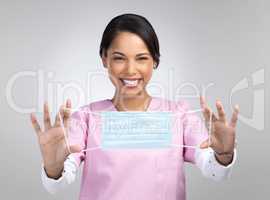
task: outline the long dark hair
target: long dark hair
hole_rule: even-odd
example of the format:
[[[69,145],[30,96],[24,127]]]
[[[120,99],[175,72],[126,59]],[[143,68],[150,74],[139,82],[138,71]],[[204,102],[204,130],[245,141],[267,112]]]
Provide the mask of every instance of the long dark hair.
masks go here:
[[[115,17],[111,20],[104,30],[100,46],[99,54],[100,54],[101,58],[104,53],[105,57],[107,55],[107,51],[111,44],[113,40],[117,35],[118,33],[123,32],[128,32],[133,33],[139,36],[145,43],[153,59],[156,63],[155,69],[159,64],[160,60],[159,42],[156,34],[154,30],[154,29],[150,23],[145,17],[135,14],[124,14]]]

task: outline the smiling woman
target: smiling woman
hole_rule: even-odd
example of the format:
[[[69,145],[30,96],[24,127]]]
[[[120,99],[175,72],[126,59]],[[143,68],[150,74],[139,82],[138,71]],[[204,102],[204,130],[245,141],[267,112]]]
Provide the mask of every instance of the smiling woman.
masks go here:
[[[110,78],[115,87],[115,92],[113,98],[94,102],[84,106],[78,111],[70,114],[71,104],[70,99],[61,107],[54,124],[51,125],[48,105],[44,104],[44,120],[45,130],[41,130],[40,126],[36,119],[35,114],[31,116],[32,123],[38,137],[43,158],[42,181],[47,190],[52,193],[74,181],[79,166],[84,162],[80,195],[80,200],[104,200],[135,199],[145,200],[154,199],[185,200],[185,185],[184,162],[190,162],[199,167],[204,176],[217,180],[222,180],[228,178],[235,160],[235,129],[237,120],[238,108],[235,109],[230,122],[227,121],[223,106],[220,101],[216,101],[217,115],[213,113],[202,96],[200,100],[205,120],[212,128],[209,134],[201,119],[191,112],[187,102],[182,101],[176,102],[156,97],[151,97],[147,92],[146,87],[152,76],[153,71],[159,64],[159,44],[158,39],[152,26],[144,17],[133,14],[125,14],[116,17],[109,23],[104,31],[100,47],[100,54],[104,66],[107,70]],[[110,112],[108,116],[117,116],[117,111],[142,111],[143,115],[149,117],[148,112],[159,111],[162,115],[167,112],[172,117],[163,119],[159,122],[156,130],[151,128],[154,123],[146,118],[138,118],[134,112],[126,113],[127,118],[142,123],[144,128],[136,135],[136,140],[146,142],[139,135],[154,141],[158,139],[152,135],[161,133],[166,135],[166,142],[171,143],[165,147],[147,148],[149,144],[143,143],[140,149],[129,148],[123,149],[119,148],[105,149],[100,148],[102,142],[104,130],[102,126],[102,114]],[[108,130],[114,132],[125,132],[122,137],[134,136],[134,132],[127,128],[113,128]],[[115,122],[121,127],[125,122],[124,118],[116,118]],[[153,112],[152,120],[156,120],[156,112]],[[173,126],[165,127],[172,122],[176,122]],[[111,132],[106,135],[111,139]],[[170,119],[170,123],[163,123]],[[133,143],[133,138],[128,142]],[[112,137],[118,142],[118,138]],[[80,123],[70,123],[72,121]]]
[[[100,55],[102,59],[104,67],[108,68],[108,71],[110,78],[116,89],[115,94],[112,101],[119,110],[145,110],[145,108],[149,102],[150,96],[146,90],[146,86],[151,78],[153,69],[158,67],[160,55],[159,48],[159,42],[155,32],[152,26],[147,19],[141,16],[133,14],[126,14],[113,18],[104,31],[100,47]]]

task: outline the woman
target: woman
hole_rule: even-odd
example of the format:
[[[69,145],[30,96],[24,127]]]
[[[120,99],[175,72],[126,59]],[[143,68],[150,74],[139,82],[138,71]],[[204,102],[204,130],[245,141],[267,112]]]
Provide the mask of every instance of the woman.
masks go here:
[[[228,177],[236,157],[235,152],[235,129],[239,107],[235,107],[230,123],[227,121],[223,107],[220,101],[215,102],[219,114],[215,115],[207,105],[204,98],[200,99],[203,112],[206,122],[212,124],[211,138],[209,138],[206,129],[200,129],[200,121],[198,117],[190,113],[186,102],[175,102],[160,98],[150,96],[145,88],[151,78],[153,70],[158,67],[160,54],[158,39],[152,26],[144,17],[133,14],[123,14],[112,19],[104,31],[100,47],[100,54],[104,66],[108,71],[109,77],[115,87],[115,92],[113,98],[91,103],[83,107],[78,111],[71,114],[71,103],[69,99],[61,108],[53,126],[50,119],[48,105],[44,104],[44,120],[45,130],[41,130],[34,114],[31,115],[31,120],[38,137],[44,165],[42,172],[43,183],[47,190],[52,193],[69,184],[75,179],[76,172],[82,162],[84,162],[80,195],[80,200],[135,199],[145,200],[152,199],[185,200],[185,179],[183,167],[183,162],[190,162],[199,167],[204,175],[215,180],[221,180]],[[106,150],[99,147],[101,143],[101,126],[96,126],[100,121],[100,115],[95,115],[104,111],[169,111],[175,113],[175,117],[180,121],[179,128],[173,129],[173,143],[184,148],[148,149],[122,149]],[[69,140],[66,146],[65,134],[61,126],[61,121],[68,132]],[[200,144],[198,148],[188,148],[186,147]],[[79,123],[69,123],[71,121],[83,120]],[[89,152],[85,149],[96,149]],[[193,134],[199,132],[201,134]]]

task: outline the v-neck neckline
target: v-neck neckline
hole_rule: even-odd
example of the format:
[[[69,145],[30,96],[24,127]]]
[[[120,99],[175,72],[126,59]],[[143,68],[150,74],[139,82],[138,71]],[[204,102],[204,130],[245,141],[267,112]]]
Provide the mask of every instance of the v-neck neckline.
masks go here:
[[[142,112],[147,112],[152,110],[150,109],[152,109],[155,98],[156,97],[152,97],[151,95],[151,99],[149,103],[148,102],[148,106],[146,110],[144,111],[139,111]],[[109,101],[110,106],[112,109],[112,111],[123,112],[129,112],[127,111],[121,111],[117,110],[117,109],[114,104],[113,105],[112,99],[107,99],[108,103]]]

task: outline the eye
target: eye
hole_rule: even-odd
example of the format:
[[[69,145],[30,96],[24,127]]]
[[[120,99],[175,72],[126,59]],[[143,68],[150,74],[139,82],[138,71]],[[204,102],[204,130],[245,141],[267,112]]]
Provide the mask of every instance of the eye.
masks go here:
[[[112,59],[117,60],[124,60],[124,58],[122,57],[115,57]]]
[[[138,60],[147,60],[149,58],[147,57],[139,57]]]

